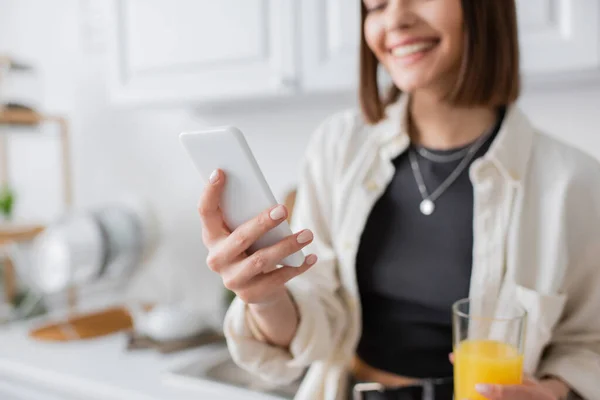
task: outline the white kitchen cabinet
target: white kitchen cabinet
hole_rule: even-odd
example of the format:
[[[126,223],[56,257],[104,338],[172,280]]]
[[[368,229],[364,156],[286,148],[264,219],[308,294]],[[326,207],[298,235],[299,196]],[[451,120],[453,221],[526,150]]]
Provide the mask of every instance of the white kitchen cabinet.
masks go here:
[[[522,70],[525,75],[534,75],[540,73],[571,72],[589,69],[600,69],[600,0],[517,0],[520,37]]]
[[[358,61],[360,37],[360,0],[300,0],[301,5],[302,79],[303,90],[314,91],[344,89],[355,87],[358,77]]]
[[[519,35],[522,73],[527,77],[546,76],[545,82],[556,74],[563,77],[567,74],[575,75],[581,71],[597,71],[596,75],[600,75],[600,0],[516,0],[518,11]],[[358,78],[358,60],[360,36],[360,1],[334,0],[300,0],[302,7],[301,35],[302,39],[302,88],[310,92],[335,89],[355,89]]]
[[[113,0],[109,16],[110,35],[111,95],[117,103],[188,103],[239,98],[254,98],[291,92],[297,77],[295,54],[293,46],[294,19],[293,0]]]
[[[127,104],[175,104],[198,105],[205,103],[250,100],[326,92],[354,93],[357,85],[360,32],[360,0],[112,0],[110,38],[111,92],[113,100]],[[600,0],[516,0],[518,7],[522,71],[527,79],[543,77],[542,81],[554,80],[554,76],[576,75],[585,70],[600,77]]]

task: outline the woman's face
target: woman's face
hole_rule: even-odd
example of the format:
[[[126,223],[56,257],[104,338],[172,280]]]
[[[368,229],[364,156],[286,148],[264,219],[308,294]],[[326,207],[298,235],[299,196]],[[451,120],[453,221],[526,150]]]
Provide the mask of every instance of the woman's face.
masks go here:
[[[363,0],[367,13],[364,28],[366,42],[382,65],[386,68],[397,87],[404,92],[412,92],[425,88],[447,90],[452,87],[460,66],[464,46],[463,19],[461,0]]]

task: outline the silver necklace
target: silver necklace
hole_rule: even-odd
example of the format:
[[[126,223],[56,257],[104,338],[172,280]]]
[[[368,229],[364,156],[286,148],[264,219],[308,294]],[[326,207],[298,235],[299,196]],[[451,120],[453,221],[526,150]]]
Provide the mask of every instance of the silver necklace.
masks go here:
[[[457,161],[465,157],[468,152],[469,148],[467,145],[467,147],[449,154],[438,154],[434,153],[423,147],[415,147],[420,156],[430,161],[437,163],[445,163]]]
[[[432,214],[435,210],[435,202],[454,182],[464,170],[475,155],[491,134],[491,131],[481,137],[467,148],[466,154],[459,164],[446,179],[433,193],[429,194],[428,193],[419,165],[416,153],[413,148],[409,149],[409,157],[412,171],[422,198],[420,205],[420,209],[421,213],[428,216]]]

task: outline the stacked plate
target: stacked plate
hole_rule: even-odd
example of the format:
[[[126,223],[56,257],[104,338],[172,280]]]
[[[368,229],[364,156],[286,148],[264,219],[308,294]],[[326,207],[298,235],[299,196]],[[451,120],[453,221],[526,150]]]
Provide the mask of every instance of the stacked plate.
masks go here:
[[[9,56],[0,54],[0,110],[6,107],[32,109],[36,110],[40,108],[42,96],[42,84],[37,70],[28,64],[17,61]]]

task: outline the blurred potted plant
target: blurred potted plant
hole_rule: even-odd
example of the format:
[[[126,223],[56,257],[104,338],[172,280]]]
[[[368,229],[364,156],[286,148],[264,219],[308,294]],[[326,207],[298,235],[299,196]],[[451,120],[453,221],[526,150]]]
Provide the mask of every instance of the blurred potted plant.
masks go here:
[[[44,314],[47,311],[45,306],[36,295],[27,288],[19,284],[16,292],[14,296],[10,301],[6,309],[7,304],[4,304],[4,310],[10,310],[10,314],[14,317],[23,318],[28,318]],[[0,223],[10,221],[13,216],[15,201],[15,197],[14,190],[8,184],[4,184],[0,190]],[[5,261],[1,256],[0,259],[0,287],[4,286]],[[0,293],[1,296],[0,303],[4,300],[6,293]]]
[[[0,191],[0,221],[7,221],[11,220],[13,212],[15,196],[13,191],[10,186],[5,184]]]

